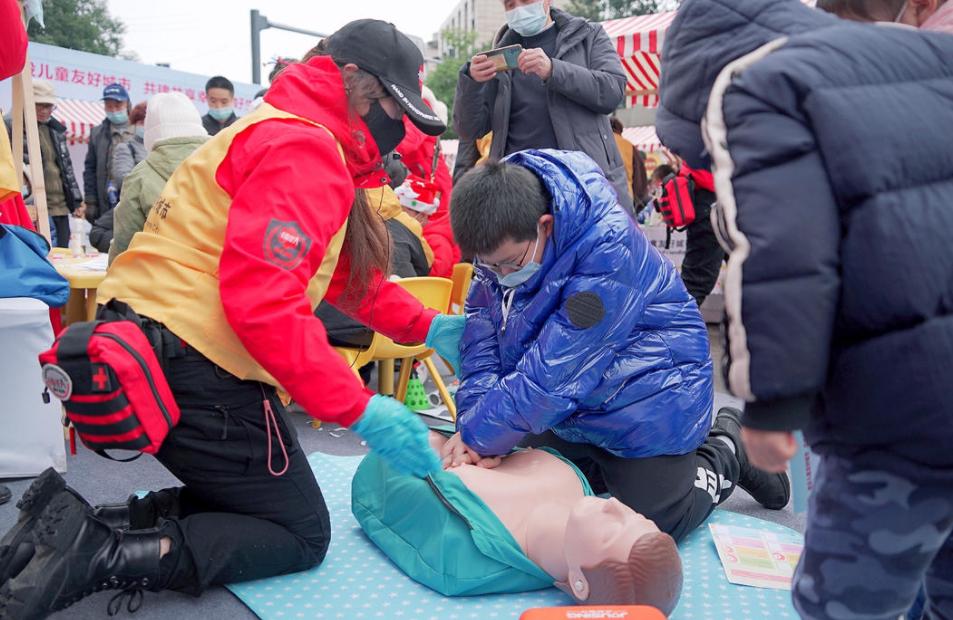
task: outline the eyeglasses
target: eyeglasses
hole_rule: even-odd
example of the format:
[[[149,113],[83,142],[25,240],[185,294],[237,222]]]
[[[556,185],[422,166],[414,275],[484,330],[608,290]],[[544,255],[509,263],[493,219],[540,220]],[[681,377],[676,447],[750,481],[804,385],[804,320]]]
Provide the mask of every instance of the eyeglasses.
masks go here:
[[[499,263],[492,263],[486,262],[477,257],[474,259],[477,264],[484,267],[497,274],[501,274],[503,269],[507,269],[515,271],[522,269],[527,255],[529,253],[532,241],[528,241],[524,253],[517,262],[511,262],[507,261]],[[536,241],[538,244],[538,236]]]

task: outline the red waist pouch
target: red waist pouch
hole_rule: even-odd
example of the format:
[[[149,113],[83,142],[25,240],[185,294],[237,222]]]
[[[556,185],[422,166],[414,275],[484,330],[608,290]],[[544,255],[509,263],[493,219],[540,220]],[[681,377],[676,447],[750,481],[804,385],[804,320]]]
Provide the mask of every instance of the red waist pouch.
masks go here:
[[[110,459],[103,451],[109,449],[132,450],[155,455],[170,431],[179,421],[180,413],[154,350],[140,327],[130,320],[108,322],[98,321],[78,323],[69,326],[55,341],[53,347],[39,355],[44,382],[48,391],[63,402],[67,415],[87,447]]]

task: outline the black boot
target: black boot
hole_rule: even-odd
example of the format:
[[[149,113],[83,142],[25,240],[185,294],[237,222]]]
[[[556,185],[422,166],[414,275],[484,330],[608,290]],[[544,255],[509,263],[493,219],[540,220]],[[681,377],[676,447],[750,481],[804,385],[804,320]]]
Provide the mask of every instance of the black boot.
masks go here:
[[[20,572],[33,557],[33,543],[32,532],[36,519],[56,495],[64,492],[69,493],[86,505],[86,501],[76,491],[67,486],[64,479],[53,468],[48,468],[37,477],[25,493],[17,505],[21,512],[15,525],[0,541],[0,585]],[[130,524],[129,502],[121,504],[99,506],[94,509],[94,515],[112,528],[128,529]]]
[[[114,614],[126,598],[130,612],[136,610],[142,601],[142,590],[159,590],[161,534],[156,529],[130,532],[114,530],[93,516],[88,506],[69,493],[61,493],[54,498],[40,516],[34,528],[35,555],[19,575],[0,588],[0,620],[40,620],[55,611],[63,609],[93,593],[104,590],[123,590],[110,602],[109,611]]]
[[[93,516],[112,528],[115,529],[125,530],[130,529],[130,503],[135,497],[133,494],[125,503],[97,505],[93,510]],[[154,527],[154,523],[149,525]]]
[[[37,519],[52,499],[66,489],[65,481],[54,469],[48,468],[37,477],[18,502],[17,507],[20,511],[16,524],[0,539],[0,586],[13,576],[19,573],[33,556],[32,532]]]
[[[716,437],[720,435],[729,438],[735,448],[735,454],[740,466],[739,486],[746,491],[760,504],[766,508],[774,510],[783,509],[789,502],[791,489],[787,473],[774,474],[762,471],[754,466],[748,461],[741,437],[741,412],[733,408],[725,407],[718,411],[710,436]]]

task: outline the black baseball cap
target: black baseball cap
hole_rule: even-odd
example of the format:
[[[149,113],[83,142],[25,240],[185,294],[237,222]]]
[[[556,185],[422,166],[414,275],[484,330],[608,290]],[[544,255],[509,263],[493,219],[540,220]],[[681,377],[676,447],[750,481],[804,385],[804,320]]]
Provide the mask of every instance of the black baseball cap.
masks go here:
[[[378,78],[386,89],[401,106],[415,126],[428,135],[438,136],[446,130],[445,124],[422,99],[420,84],[420,70],[423,63],[423,56],[415,44],[391,23],[372,19],[362,19],[348,23],[329,37],[327,43],[328,52],[337,63],[352,63]]]

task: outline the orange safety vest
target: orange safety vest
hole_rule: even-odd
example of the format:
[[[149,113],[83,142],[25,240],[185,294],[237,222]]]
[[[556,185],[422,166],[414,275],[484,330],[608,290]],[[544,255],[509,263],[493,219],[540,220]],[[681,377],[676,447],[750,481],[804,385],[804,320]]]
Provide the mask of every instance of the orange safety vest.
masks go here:
[[[216,173],[234,140],[240,133],[256,124],[272,119],[296,119],[327,130],[318,123],[278,109],[264,102],[255,112],[240,119],[200,147],[175,170],[150,213],[143,231],[135,235],[127,251],[117,257],[97,292],[100,304],[113,298],[126,303],[136,312],[159,322],[224,370],[242,379],[261,381],[280,388],[276,380],[248,353],[227,321],[220,298],[218,272],[232,198],[216,181]],[[346,222],[332,238],[320,267],[310,281],[307,293],[313,309],[317,307],[326,292],[338,261],[346,230]]]

